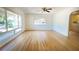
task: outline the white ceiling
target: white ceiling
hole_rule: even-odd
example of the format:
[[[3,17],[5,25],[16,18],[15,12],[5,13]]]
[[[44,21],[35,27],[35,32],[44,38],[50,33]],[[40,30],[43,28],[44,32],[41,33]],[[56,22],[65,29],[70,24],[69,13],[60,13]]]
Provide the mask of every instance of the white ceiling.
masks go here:
[[[52,7],[52,8],[51,12],[47,13],[49,12],[44,12],[42,9],[42,7],[20,7],[20,9],[21,9],[25,12],[23,13],[30,14],[28,13],[40,14],[51,14],[56,13],[56,12],[61,10],[62,9],[64,8],[60,7]]]

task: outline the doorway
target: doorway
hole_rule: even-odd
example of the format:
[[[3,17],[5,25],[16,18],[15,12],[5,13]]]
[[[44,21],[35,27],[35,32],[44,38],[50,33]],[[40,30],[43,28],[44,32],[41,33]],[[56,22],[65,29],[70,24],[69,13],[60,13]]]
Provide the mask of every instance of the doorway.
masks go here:
[[[69,35],[75,36],[79,35],[79,10],[78,10],[76,11],[75,11],[70,14],[70,18],[69,27]]]

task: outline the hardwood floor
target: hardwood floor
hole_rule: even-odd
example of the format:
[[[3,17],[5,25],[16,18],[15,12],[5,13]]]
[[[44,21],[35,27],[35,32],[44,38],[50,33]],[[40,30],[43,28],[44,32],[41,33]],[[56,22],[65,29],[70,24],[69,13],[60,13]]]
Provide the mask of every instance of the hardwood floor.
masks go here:
[[[11,42],[2,48],[0,49],[3,51],[75,51],[73,50],[78,51],[79,51],[79,34],[77,35],[72,34],[70,33],[69,37],[66,37],[56,32],[52,31],[27,31],[25,32]]]

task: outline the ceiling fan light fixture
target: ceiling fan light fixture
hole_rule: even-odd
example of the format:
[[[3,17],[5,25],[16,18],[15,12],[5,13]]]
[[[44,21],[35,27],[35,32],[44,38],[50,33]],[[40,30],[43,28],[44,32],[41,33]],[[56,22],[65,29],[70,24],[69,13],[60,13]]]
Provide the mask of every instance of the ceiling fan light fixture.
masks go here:
[[[45,12],[49,12],[53,9],[51,8],[43,7],[42,10]]]

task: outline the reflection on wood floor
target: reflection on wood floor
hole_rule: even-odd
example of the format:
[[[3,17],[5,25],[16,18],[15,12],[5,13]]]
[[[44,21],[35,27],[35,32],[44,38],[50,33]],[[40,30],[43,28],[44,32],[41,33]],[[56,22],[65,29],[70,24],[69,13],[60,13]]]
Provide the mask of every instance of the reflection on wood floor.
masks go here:
[[[62,35],[53,31],[27,31],[23,33],[18,37],[8,44],[1,49],[2,50],[6,51],[5,50],[11,51],[9,50],[14,51],[68,51],[79,50],[79,35],[75,35],[70,33],[70,36],[69,37],[65,37]]]

